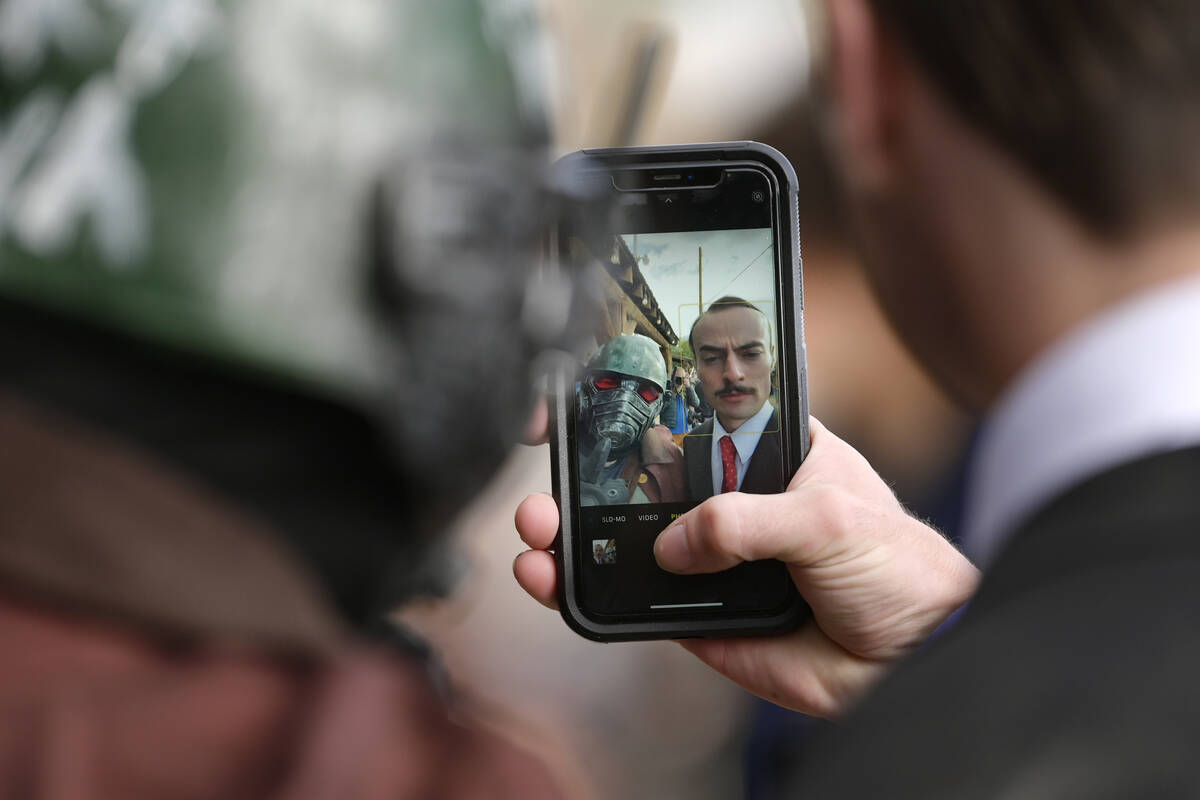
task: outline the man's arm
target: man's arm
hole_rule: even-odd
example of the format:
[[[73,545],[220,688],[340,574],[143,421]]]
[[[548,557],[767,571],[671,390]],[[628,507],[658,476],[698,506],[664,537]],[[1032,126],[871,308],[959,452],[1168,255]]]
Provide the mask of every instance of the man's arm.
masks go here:
[[[971,597],[978,583],[978,570],[941,535],[909,515],[863,457],[813,419],[811,452],[783,494],[771,495],[726,494],[713,497],[683,516],[659,536],[653,549],[661,567],[682,574],[716,572],[746,561],[775,558],[785,562],[796,585],[813,610],[813,617],[791,634],[773,637],[686,640],[680,644],[707,664],[754,693],[773,702],[814,716],[831,717],[841,714],[899,660],[925,642],[935,628]],[[556,571],[550,547],[558,528],[558,511],[552,497],[533,494],[518,507],[515,522],[520,536],[532,549],[520,554],[514,563],[514,576],[529,594],[549,607],[555,607]]]

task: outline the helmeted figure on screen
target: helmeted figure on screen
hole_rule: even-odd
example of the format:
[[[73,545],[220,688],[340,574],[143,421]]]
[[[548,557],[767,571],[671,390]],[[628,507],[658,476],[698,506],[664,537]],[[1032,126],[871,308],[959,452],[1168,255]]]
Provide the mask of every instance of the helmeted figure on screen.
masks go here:
[[[607,341],[587,364],[578,392],[579,421],[580,501],[584,506],[683,501],[686,495],[682,450],[674,443],[667,428],[654,423],[661,410],[667,382],[667,372],[661,351],[654,341],[640,334],[621,334]]]

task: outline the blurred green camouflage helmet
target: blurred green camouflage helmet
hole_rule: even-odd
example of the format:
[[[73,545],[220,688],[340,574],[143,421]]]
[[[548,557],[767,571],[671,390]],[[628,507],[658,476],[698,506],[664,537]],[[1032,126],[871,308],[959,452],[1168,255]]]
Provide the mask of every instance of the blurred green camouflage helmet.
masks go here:
[[[535,259],[550,202],[541,182],[547,128],[538,77],[542,47],[531,8],[517,0],[0,0],[0,296],[55,311],[361,408],[385,422],[417,491],[425,476],[455,469],[459,493],[476,491],[522,428],[530,407],[530,364],[541,350],[560,337],[570,316],[571,283],[537,271]],[[470,404],[487,387],[486,414]]]

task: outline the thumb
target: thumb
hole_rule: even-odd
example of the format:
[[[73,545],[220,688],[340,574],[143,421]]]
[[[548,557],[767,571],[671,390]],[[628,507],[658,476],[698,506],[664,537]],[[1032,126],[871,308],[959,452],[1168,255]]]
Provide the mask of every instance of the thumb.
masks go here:
[[[851,513],[849,496],[829,486],[772,495],[730,493],[714,496],[677,520],[660,535],[654,544],[654,554],[660,566],[667,571],[684,574],[706,573],[724,570],[746,561],[775,559],[796,565],[809,565],[823,556],[829,545],[830,532],[844,530],[848,526],[836,524],[832,517]]]

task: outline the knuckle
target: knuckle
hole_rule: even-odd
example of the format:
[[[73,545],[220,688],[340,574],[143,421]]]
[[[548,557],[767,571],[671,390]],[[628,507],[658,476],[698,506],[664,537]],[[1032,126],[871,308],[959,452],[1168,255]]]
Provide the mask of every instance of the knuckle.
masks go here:
[[[742,496],[735,493],[713,496],[698,508],[704,542],[699,543],[704,550],[712,554],[722,556],[735,555],[741,550],[740,533],[740,509]]]
[[[832,485],[826,485],[815,489],[810,499],[812,511],[815,515],[821,529],[828,535],[837,536],[849,533],[854,529],[859,517],[859,502],[852,494],[841,487]]]
[[[718,496],[710,499],[697,507],[694,513],[698,524],[695,529],[699,535],[696,544],[705,545],[719,536],[724,524],[724,513],[719,500],[723,499]]]

